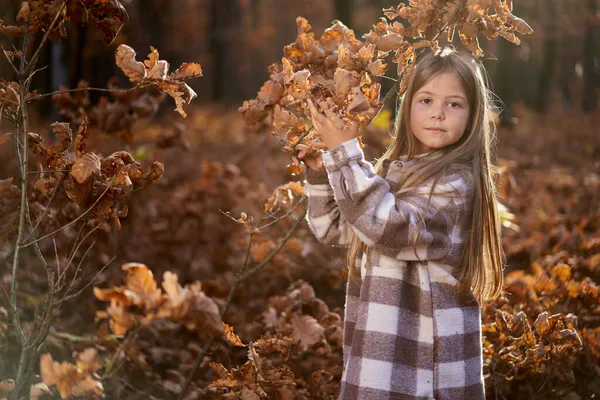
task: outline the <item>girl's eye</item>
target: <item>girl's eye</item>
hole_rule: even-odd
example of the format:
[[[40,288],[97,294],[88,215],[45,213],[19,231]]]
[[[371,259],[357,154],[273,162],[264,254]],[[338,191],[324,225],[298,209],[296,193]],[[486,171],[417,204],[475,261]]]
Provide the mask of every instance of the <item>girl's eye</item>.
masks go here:
[[[448,104],[453,108],[457,108],[460,107],[460,103],[458,103],[453,101]]]
[[[420,100],[421,103],[426,104],[430,104],[431,100],[427,98],[423,98],[425,99]]]

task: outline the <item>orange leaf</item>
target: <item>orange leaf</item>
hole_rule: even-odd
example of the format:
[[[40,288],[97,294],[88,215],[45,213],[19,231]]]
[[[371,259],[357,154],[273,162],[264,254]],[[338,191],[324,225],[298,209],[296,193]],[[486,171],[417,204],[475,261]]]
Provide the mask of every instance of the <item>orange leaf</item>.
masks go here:
[[[223,322],[223,326],[225,330],[225,335],[228,341],[232,344],[239,347],[243,347],[245,346],[241,341],[239,337],[235,334],[232,327],[228,325]]]
[[[96,154],[88,152],[79,157],[74,163],[70,172],[71,176],[79,183],[82,184],[95,174],[99,174],[101,166],[99,157]]]
[[[197,63],[183,63],[174,73],[169,76],[169,79],[176,80],[181,80],[200,77],[203,76],[203,71],[202,73],[201,65]]]
[[[73,389],[82,375],[76,366],[70,363],[66,362],[61,363],[55,362],[50,354],[42,354],[40,361],[40,368],[43,382],[49,385],[56,385],[62,398],[67,399],[72,393]]]

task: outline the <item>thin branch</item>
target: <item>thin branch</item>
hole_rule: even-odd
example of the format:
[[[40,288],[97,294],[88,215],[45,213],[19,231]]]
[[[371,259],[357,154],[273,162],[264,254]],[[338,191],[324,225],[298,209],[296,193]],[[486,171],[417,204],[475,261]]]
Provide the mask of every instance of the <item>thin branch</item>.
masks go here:
[[[284,219],[292,214],[296,209],[304,200],[306,197],[306,195],[303,195],[300,199],[289,212],[284,215],[280,217],[277,217],[272,221],[258,228],[256,228],[260,231],[261,231],[281,220]]]
[[[64,279],[67,270],[69,265],[72,263],[76,253],[79,249],[80,247],[89,236],[102,226],[102,224],[98,224],[84,236],[74,249],[70,257],[65,266],[65,268],[62,275],[61,275],[60,279]],[[73,281],[72,280],[70,287],[69,285],[69,291],[72,286]]]
[[[56,14],[52,22],[46,31],[39,45],[29,63],[24,71],[24,76],[29,76],[32,71],[35,67],[42,50],[45,47],[46,43],[49,39],[49,37],[63,12],[66,6],[66,2],[64,0],[59,10]],[[21,71],[23,71],[26,52],[23,50],[23,55],[21,61]],[[26,34],[25,39],[26,41],[27,36]]]
[[[100,274],[116,259],[116,255],[115,255],[105,264],[89,283],[88,283],[82,288],[77,292],[71,295],[65,296],[62,301],[70,300],[71,299],[78,296],[79,295],[92,284],[93,284]]]
[[[305,207],[301,214],[287,233],[275,249],[258,265],[254,267],[240,278],[242,282],[252,276],[266,266],[271,260],[283,247],[298,227],[303,221],[307,213],[307,208]]]
[[[223,308],[220,314],[220,318],[222,321],[228,309],[235,292],[240,282],[240,278],[245,271],[248,265],[250,259],[251,247],[254,235],[251,231],[244,263],[238,272],[235,282],[229,292]],[[191,372],[189,374],[186,379],[178,397],[178,400],[182,400],[188,389],[208,350],[214,341],[214,337],[211,337],[205,345],[196,360]]]
[[[23,241],[27,242],[31,236],[32,236],[39,225],[47,213],[51,204],[52,200],[54,199],[55,195],[58,191],[58,186],[61,184],[62,180],[57,183],[57,185],[50,198],[47,205],[44,210],[42,214],[38,219],[35,226],[32,228],[30,233],[29,234]]]
[[[27,165],[27,152],[24,152],[24,163],[21,157],[17,140],[20,130],[17,121],[13,125],[14,132],[13,134],[14,144],[18,159],[17,162],[21,180],[21,199],[19,217],[17,236],[15,244],[12,266],[9,305],[11,310],[13,326],[15,326],[18,337],[24,349],[28,344],[28,340],[22,328],[17,303],[17,281],[16,274],[20,259],[20,243],[24,234],[25,222],[25,214],[27,190],[27,175],[26,171]]]
[[[29,242],[21,245],[22,248],[27,247],[48,237],[53,235],[58,232],[68,227],[82,218],[88,214],[102,198],[106,192],[110,189],[112,184],[118,175],[118,172],[113,179],[109,183],[106,188],[94,203],[82,214],[72,221],[54,231],[47,234],[34,241]]]
[[[13,71],[16,75],[17,77],[19,74],[19,72],[8,55],[7,51],[0,45],[0,49],[1,49],[8,62],[12,68]]]
[[[246,273],[245,272],[248,264],[250,251],[253,235],[252,231],[251,234],[245,261],[244,264],[238,273],[235,281],[229,292],[228,296],[221,313],[221,320],[223,320],[230,305],[237,288],[242,282],[256,273],[267,265],[283,247],[293,234],[305,217],[308,209],[305,206],[304,210],[278,245],[263,261]],[[195,363],[182,388],[177,399],[182,400],[184,397],[199,368],[215,338],[211,337],[205,345],[196,359]]]
[[[68,259],[71,259],[76,250],[76,248],[79,243],[79,239],[86,225],[86,224],[85,220],[81,225],[81,226],[74,241],[73,240],[73,245],[70,251],[69,252]],[[65,283],[63,281],[66,276],[66,269],[69,265],[65,265],[65,270],[62,271],[57,280],[59,287],[59,292],[63,288]]]
[[[46,70],[44,69],[48,68],[48,65],[45,66],[40,68],[39,68],[34,71],[29,75],[25,81],[25,83],[29,85],[31,80],[35,75],[36,74],[41,71]]]
[[[44,173],[49,172],[47,173],[62,172],[70,172],[70,170],[42,170],[40,171],[37,170],[33,171],[28,171],[29,174],[37,174]]]
[[[70,93],[84,91],[92,91],[112,93],[116,92],[119,93],[126,93],[138,89],[140,89],[152,86],[151,84],[146,84],[144,85],[136,86],[132,88],[126,89],[95,88],[88,87],[82,88],[68,89],[60,90],[39,95],[29,99],[26,101],[35,101],[43,99],[52,96],[56,94]]]
[[[310,132],[314,130],[314,127],[310,126],[312,127],[305,132],[304,132],[298,137],[298,141],[291,146],[293,150],[295,150],[297,145],[300,144],[301,144],[301,142]]]

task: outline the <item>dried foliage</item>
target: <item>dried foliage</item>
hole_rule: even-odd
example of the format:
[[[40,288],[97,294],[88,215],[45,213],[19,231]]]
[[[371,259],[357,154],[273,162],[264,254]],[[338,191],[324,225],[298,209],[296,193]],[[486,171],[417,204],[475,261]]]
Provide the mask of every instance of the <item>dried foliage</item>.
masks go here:
[[[52,197],[57,189],[61,188],[69,199],[83,209],[88,211],[90,225],[95,226],[109,219],[120,229],[119,219],[127,216],[128,208],[122,207],[122,202],[127,196],[160,178],[164,172],[164,165],[154,161],[149,172],[145,173],[142,167],[128,152],[118,151],[106,157],[99,156],[86,148],[89,137],[87,120],[83,120],[74,139],[69,124],[56,122],[50,125],[58,142],[49,147],[44,147],[42,136],[29,132],[29,147],[32,152],[45,158],[45,163],[48,171],[41,174],[39,179],[34,184],[35,189],[47,197]],[[75,160],[70,152],[73,146]]]
[[[181,394],[196,362],[201,362],[184,399],[263,398],[336,399],[342,372],[343,253],[318,244],[305,223],[263,269],[237,286],[241,266],[266,261],[298,217],[305,190],[300,182],[289,182],[280,169],[287,156],[265,135],[258,137],[243,129],[234,114],[221,114],[212,107],[194,111],[186,127],[172,131],[149,126],[132,133],[135,119],[154,115],[160,99],[141,90],[147,85],[174,95],[178,108],[192,95],[181,85],[186,77],[202,73],[191,64],[171,74],[154,48],[145,63],[136,61],[134,51],[122,46],[119,64],[137,89],[116,91],[93,107],[85,90],[54,95],[63,119],[79,130],[74,135],[68,123],[52,124],[56,139],[47,146],[39,135],[27,131],[30,148],[39,164],[27,199],[32,219],[43,234],[61,228],[56,241],[40,241],[42,252],[55,256],[59,281],[76,276],[84,259],[98,266],[89,277],[98,279],[93,290],[82,290],[80,301],[66,303],[57,315],[38,365],[41,381],[29,387],[30,398],[173,398]],[[508,262],[506,295],[483,310],[483,343],[487,392],[490,399],[589,398],[600,394],[600,241],[600,219],[597,208],[600,180],[594,163],[600,150],[596,133],[597,119],[585,127],[573,117],[577,131],[565,141],[568,117],[546,124],[532,123],[534,135],[543,132],[542,147],[522,147],[528,131],[502,136],[501,153],[512,160],[503,163],[500,192],[507,207],[503,240]],[[298,41],[285,48],[285,60],[272,68],[272,80],[266,83],[257,99],[242,106],[245,120],[257,125],[270,116],[289,153],[301,138],[315,149],[323,147],[305,119],[305,96],[317,96],[330,117],[341,123],[356,119],[368,124],[381,106],[375,81],[389,62],[397,62],[399,74],[410,74],[410,57],[416,47],[435,45],[434,39],[444,28],[456,33],[477,54],[476,34],[516,41],[515,32],[528,33],[528,27],[510,13],[509,1],[418,1],[385,10],[386,17],[361,41],[337,21],[318,41],[300,18]],[[61,15],[70,21],[96,20],[109,41],[124,19],[116,0],[68,2]],[[5,307],[0,308],[0,397],[14,392],[19,339]],[[0,180],[0,255],[9,254],[19,214],[21,190],[11,177]],[[23,319],[38,314],[47,283],[34,257],[23,261],[19,297]],[[0,33],[24,34],[27,13],[35,14],[30,30],[46,30],[61,7],[58,1],[32,1],[23,6],[14,28],[0,24]],[[94,249],[71,249],[77,226],[64,227],[87,210],[81,224],[106,228],[102,221],[124,219],[118,238],[107,229],[99,229]],[[389,116],[383,110],[365,133],[366,150],[378,155],[388,142]],[[15,118],[23,101],[19,82],[0,81],[0,108],[4,117]],[[102,136],[91,135],[91,127],[134,142],[148,140],[157,146],[123,151],[111,149]],[[164,176],[161,164],[154,164],[146,174],[141,164],[145,158],[159,158],[169,167]],[[116,252],[123,271],[100,270]],[[0,152],[11,154],[12,134],[0,136]],[[52,30],[52,37],[62,37],[61,23]],[[24,97],[30,102],[39,97],[34,91]],[[33,331],[36,326],[25,320],[25,331]],[[411,26],[400,26],[396,18],[406,19]],[[186,128],[197,135],[184,138]]]
[[[500,36],[516,44],[521,43],[515,34],[532,34],[532,30],[523,20],[513,15],[507,1],[495,0],[411,0],[409,5],[402,4],[383,10],[385,15],[362,40],[356,38],[354,32],[337,20],[317,39],[306,19],[298,17],[296,21],[298,34],[296,41],[285,47],[282,62],[269,66],[270,78],[261,88],[256,99],[245,101],[239,109],[248,126],[257,127],[267,118],[275,129],[274,134],[279,137],[284,151],[290,154],[296,154],[296,145],[300,143],[307,145],[309,154],[325,147],[318,133],[311,128],[306,120],[309,115],[306,99],[311,98],[334,125],[340,128],[354,121],[367,126],[383,106],[380,96],[381,85],[374,81],[377,77],[386,76],[387,69],[386,57],[393,54],[391,61],[396,64],[396,78],[400,81],[397,89],[401,95],[406,89],[407,82],[414,68],[414,59],[419,49],[426,48],[439,49],[439,37],[443,32],[448,32],[448,41],[452,41],[454,32],[458,32],[462,43],[477,57],[484,56],[476,37],[481,34],[488,39],[494,39]],[[404,25],[394,19],[401,19],[408,22],[409,26]]]
[[[156,319],[169,319],[185,326],[190,330],[196,332],[201,338],[213,335],[223,336],[224,328],[220,321],[219,310],[215,302],[204,294],[200,281],[184,287],[179,285],[177,275],[171,272],[164,272],[162,286],[164,293],[159,289],[151,271],[143,264],[129,263],[121,267],[126,273],[126,286],[107,289],[100,289],[94,286],[94,293],[97,298],[103,301],[110,301],[110,305],[105,312],[98,312],[96,317],[100,320],[108,319],[112,330],[115,334],[124,335],[139,324],[147,324]],[[132,312],[134,308],[141,310],[142,314]]]

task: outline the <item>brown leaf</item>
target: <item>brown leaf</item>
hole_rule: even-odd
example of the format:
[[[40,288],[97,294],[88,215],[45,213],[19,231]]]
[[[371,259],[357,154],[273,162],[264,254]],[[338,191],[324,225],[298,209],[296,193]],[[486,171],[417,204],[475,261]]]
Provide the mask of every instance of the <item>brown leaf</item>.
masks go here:
[[[89,122],[86,116],[83,121],[79,127],[78,132],[75,139],[75,152],[78,157],[82,157],[82,154],[86,153],[87,147],[87,142],[90,136],[90,132],[88,130],[88,124]]]
[[[16,20],[19,23],[26,23],[29,19],[31,11],[31,9],[28,1],[23,1],[21,5],[21,7],[17,15]]]
[[[155,281],[151,270],[146,265],[138,263],[127,263],[122,265],[122,270],[127,272],[127,274],[125,278],[127,295],[131,297],[135,305],[145,308],[147,311],[156,308],[162,301],[162,294]]]
[[[98,359],[98,354],[95,348],[90,347],[79,353],[77,359],[76,364],[79,369],[84,373],[89,373],[94,372],[103,366],[100,363]]]
[[[121,28],[129,19],[129,17],[125,9],[119,0],[85,0],[84,3],[88,12],[89,19],[91,19],[101,30],[104,34],[104,41],[108,44],[113,42]]]
[[[53,122],[50,126],[55,136],[59,141],[59,143],[52,145],[51,148],[55,153],[61,153],[67,151],[70,147],[72,143],[72,132],[70,127],[68,123]]]
[[[62,398],[67,399],[72,393],[73,388],[74,388],[81,376],[81,374],[76,366],[73,364],[66,362],[61,363],[55,362],[50,354],[42,354],[40,358],[40,368],[43,382],[50,386],[52,385],[56,385]]]
[[[203,71],[202,73],[201,65],[197,63],[183,63],[176,71],[169,76],[169,79],[174,80],[182,80],[200,77],[203,76]]]
[[[292,338],[300,343],[303,348],[307,348],[310,347],[324,339],[324,329],[313,317],[306,315],[300,316],[294,315],[292,318],[292,325],[293,329]]]
[[[151,53],[147,55],[147,60],[144,61],[144,65],[145,65],[147,69],[151,69],[158,63],[159,59],[159,54],[157,49],[151,46],[150,45],[151,51]]]
[[[52,392],[46,383],[42,382],[41,382],[31,386],[30,390],[30,394],[31,400],[39,400],[41,396],[52,395]]]
[[[164,164],[158,161],[154,161],[151,166],[151,171],[143,178],[148,182],[146,183],[151,183],[161,178],[164,173]]]
[[[241,341],[239,337],[235,334],[232,327],[222,322],[225,331],[225,335],[228,341],[232,344],[239,347],[245,347],[245,346]]]
[[[87,152],[77,159],[73,165],[70,173],[77,182],[81,184],[88,180],[92,176],[99,173],[101,165],[99,157],[96,154]]]
[[[136,52],[130,47],[122,43],[116,50],[116,63],[117,65],[133,83],[138,83],[146,77],[146,69],[143,63],[139,62],[135,60]]]
[[[90,375],[86,375],[82,380],[78,382],[76,386],[72,390],[72,395],[79,397],[87,397],[93,394],[95,395],[104,397],[104,388],[101,382],[96,380]]]

